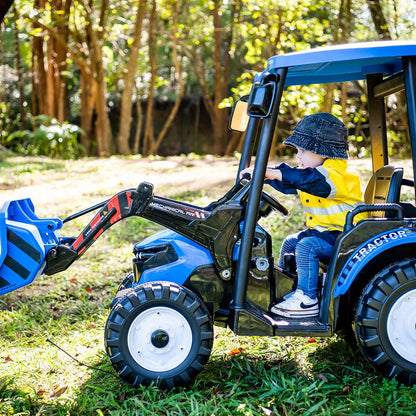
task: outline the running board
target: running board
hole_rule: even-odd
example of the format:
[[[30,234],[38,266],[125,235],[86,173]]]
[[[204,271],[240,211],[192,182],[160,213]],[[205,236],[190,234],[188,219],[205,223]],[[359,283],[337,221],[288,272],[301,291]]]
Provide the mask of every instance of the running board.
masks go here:
[[[271,313],[248,301],[243,309],[236,309],[231,311],[233,324],[232,328],[235,333],[239,335],[264,336],[329,336],[333,335],[332,329],[330,325],[325,323],[320,322],[319,317],[298,319],[280,317]]]

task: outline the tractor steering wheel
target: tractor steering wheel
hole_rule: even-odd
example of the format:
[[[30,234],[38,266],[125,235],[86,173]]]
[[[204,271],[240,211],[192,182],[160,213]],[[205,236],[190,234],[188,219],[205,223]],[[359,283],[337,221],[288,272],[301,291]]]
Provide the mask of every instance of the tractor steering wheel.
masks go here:
[[[262,191],[261,198],[261,200],[268,204],[272,209],[280,213],[285,216],[289,213],[288,209],[281,204],[275,197],[264,191]],[[244,175],[244,176],[240,183],[245,188],[244,193],[247,195],[251,186],[251,180],[247,180],[249,179]]]
[[[265,201],[266,203],[270,205],[270,207],[276,211],[280,212],[281,214],[285,216],[289,213],[288,209],[281,204],[280,203],[275,197],[268,193],[264,191],[262,191],[261,199]]]

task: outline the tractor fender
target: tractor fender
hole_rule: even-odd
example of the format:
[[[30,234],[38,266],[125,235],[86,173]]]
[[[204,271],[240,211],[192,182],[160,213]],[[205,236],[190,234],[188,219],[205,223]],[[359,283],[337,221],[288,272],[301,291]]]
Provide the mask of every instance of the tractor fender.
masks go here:
[[[368,240],[356,249],[345,263],[338,276],[333,293],[333,297],[335,298],[346,293],[361,270],[372,260],[384,252],[392,248],[400,245],[416,243],[416,231],[411,228],[399,228],[383,232],[375,236]]]
[[[197,243],[171,230],[164,230],[142,241],[135,246],[136,250],[144,249],[161,245],[171,245],[177,254],[177,259],[175,261],[145,270],[141,276],[139,283],[145,283],[157,281],[167,281],[183,285],[196,268],[206,265],[211,265],[214,263],[210,251]]]

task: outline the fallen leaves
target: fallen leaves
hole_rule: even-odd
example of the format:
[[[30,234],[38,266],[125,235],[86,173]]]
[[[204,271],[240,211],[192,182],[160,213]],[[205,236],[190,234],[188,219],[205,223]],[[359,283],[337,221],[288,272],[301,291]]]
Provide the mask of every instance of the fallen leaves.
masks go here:
[[[233,349],[227,354],[230,356],[234,356],[240,354],[244,349],[242,347],[238,347],[238,348]]]
[[[36,391],[36,395],[44,400],[48,398],[51,399],[57,398],[63,395],[68,389],[68,385],[64,384],[58,384],[53,390],[49,392],[46,388],[42,386],[38,386],[37,390]]]
[[[50,393],[49,397],[51,398],[58,397],[62,396],[66,391],[68,388],[68,386],[66,385],[58,385],[58,386],[54,388],[54,390]]]

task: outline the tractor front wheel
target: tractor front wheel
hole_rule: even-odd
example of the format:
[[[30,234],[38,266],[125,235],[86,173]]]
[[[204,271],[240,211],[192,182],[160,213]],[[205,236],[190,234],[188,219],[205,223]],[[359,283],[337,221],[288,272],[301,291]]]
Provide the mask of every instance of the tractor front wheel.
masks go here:
[[[355,327],[358,343],[364,354],[374,366],[384,375],[390,378],[396,377],[407,385],[416,384],[416,261],[412,259],[399,262],[387,268],[373,278],[364,291],[358,303],[355,321]]]
[[[155,384],[165,387],[171,388],[175,386],[190,384],[198,373],[202,370],[210,355],[213,338],[213,327],[210,315],[203,302],[189,289],[170,282],[156,282],[140,285],[134,288],[125,290],[112,309],[108,318],[105,331],[105,342],[107,354],[120,377],[133,386]]]

